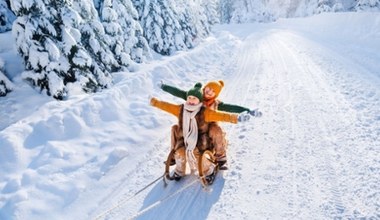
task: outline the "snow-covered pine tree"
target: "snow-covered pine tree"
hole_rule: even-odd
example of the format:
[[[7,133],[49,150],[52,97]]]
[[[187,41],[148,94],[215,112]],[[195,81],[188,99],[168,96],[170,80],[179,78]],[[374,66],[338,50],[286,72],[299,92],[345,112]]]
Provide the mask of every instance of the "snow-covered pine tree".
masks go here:
[[[233,2],[233,11],[230,23],[242,23],[249,22],[246,20],[246,16],[249,14],[248,7],[250,7],[250,5],[247,1],[243,0],[237,0]]]
[[[194,47],[195,39],[207,36],[209,32],[209,24],[205,15],[204,11],[201,7],[201,1],[175,0],[132,0],[133,3],[139,14],[140,23],[144,31],[144,35],[152,49],[158,53],[165,55],[169,55],[176,51]]]
[[[100,21],[98,13],[96,9],[92,0],[73,0],[72,8],[80,15],[81,21],[77,26],[81,34],[81,38],[80,42],[86,50],[92,59],[92,72],[96,78],[98,82],[102,85],[108,85],[110,82],[110,78],[109,73],[119,68],[119,64],[114,57],[113,54],[108,46],[109,39],[105,32],[104,28]],[[96,86],[87,90],[92,92],[98,89],[97,85],[93,85]]]
[[[295,12],[295,17],[302,17],[309,16],[313,15],[318,7],[318,1],[320,0],[301,0],[297,9]]]
[[[86,27],[91,27],[91,19],[95,19],[93,14],[81,12],[81,14],[74,10],[72,0],[11,0],[11,9],[16,13],[17,18],[13,26],[13,34],[15,38],[17,49],[24,61],[26,71],[22,74],[24,78],[34,86],[39,88],[55,98],[61,100],[66,98],[68,94],[68,84],[79,85],[85,92],[94,92],[101,88],[107,87],[112,81],[108,72],[102,70],[93,58],[88,50],[82,43],[82,39],[84,39],[94,31],[89,28],[86,31]],[[93,47],[99,44],[96,39],[90,39]]]
[[[316,10],[315,9],[315,14],[319,14],[324,12],[328,12],[332,11],[331,6],[332,4],[330,0],[318,0],[318,4]]]
[[[206,15],[205,10],[202,6],[204,6],[200,0],[195,0],[191,1],[185,0],[177,0],[176,3],[177,4],[176,13],[178,16],[181,29],[184,35],[184,40],[187,48],[193,48],[197,40],[205,37],[209,35],[210,29],[210,24]]]
[[[4,73],[4,62],[1,58],[0,61],[0,96],[5,96],[5,95],[13,90],[13,85],[9,79],[8,79]]]
[[[232,0],[220,0],[219,5],[218,11],[219,11],[220,18],[220,22],[223,23],[230,23],[232,17],[233,11],[233,5],[231,1]]]
[[[177,15],[180,26],[181,31],[183,34],[183,40],[187,48],[191,48],[194,47],[194,40],[197,36],[197,32],[195,26],[196,22],[194,21],[194,17],[189,8],[188,2],[185,0],[177,0],[176,2],[177,6],[175,11]]]
[[[261,0],[234,0],[233,3],[233,9],[232,16],[230,22],[233,23],[239,23],[260,22],[266,22],[275,20],[275,18],[273,14],[267,9]]]
[[[158,53],[165,55],[170,53],[170,47],[166,46],[169,44],[165,40],[165,36],[164,27],[164,23],[161,6],[159,0],[142,0],[138,1],[134,1],[136,5],[136,9],[142,11],[139,11],[139,18],[144,31],[144,36],[147,40],[150,47],[151,48]]]
[[[174,51],[184,49],[185,47],[183,42],[183,38],[176,14],[173,12],[173,8],[174,0],[134,0],[133,3],[138,12],[139,16],[140,23],[144,31],[144,36],[147,40],[150,47],[156,52],[163,55],[171,55]]]
[[[219,5],[219,1],[215,0],[203,0],[202,3],[202,8],[203,8],[209,24],[212,25],[220,23],[220,18],[218,12]]]
[[[178,0],[171,0],[165,1],[166,0],[162,1],[163,6],[162,9],[162,14],[164,22],[165,33],[166,35],[165,40],[167,44],[171,48],[170,54],[176,51],[185,50],[188,48],[192,47],[192,44],[187,44],[188,37],[186,31],[183,30],[181,24],[181,13],[180,15],[181,7],[179,4]]]
[[[332,11],[335,12],[340,12],[344,11],[344,7],[342,3],[342,0],[335,0],[335,1],[332,7]]]
[[[118,71],[133,70],[133,63],[141,63],[145,60],[150,57],[149,47],[147,42],[143,35],[143,31],[138,20],[138,14],[136,10],[133,6],[130,0],[104,0],[100,7],[100,18],[105,29],[105,32],[108,37],[108,45],[120,67]]]
[[[380,0],[356,0],[355,10],[358,11],[380,11]]]
[[[192,18],[191,20],[193,21],[192,26],[194,27],[195,31],[195,40],[198,38],[203,38],[209,35],[210,31],[210,25],[208,21],[208,19],[205,12],[204,4],[202,4],[202,0],[195,0],[191,1],[185,1],[186,4],[187,2],[187,7],[185,8],[189,9],[189,14]]]
[[[0,33],[2,33],[11,30],[12,24],[16,17],[12,11],[10,9],[10,1],[8,0],[0,0]]]

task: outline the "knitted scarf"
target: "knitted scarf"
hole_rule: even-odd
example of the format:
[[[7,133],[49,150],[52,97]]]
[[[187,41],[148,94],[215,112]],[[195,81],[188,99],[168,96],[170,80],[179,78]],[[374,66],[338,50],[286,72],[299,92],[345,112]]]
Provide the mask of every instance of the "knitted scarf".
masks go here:
[[[204,103],[200,103],[197,105],[189,105],[185,103],[184,106],[183,115],[183,119],[182,123],[184,140],[186,150],[186,154],[187,160],[192,170],[195,170],[197,166],[196,163],[196,159],[194,154],[194,150],[196,146],[198,138],[198,127],[197,122],[195,117],[196,115],[200,110],[203,104]]]
[[[219,103],[220,103],[219,100],[216,99],[216,97],[206,100],[204,100],[203,103],[205,106],[206,107],[207,107],[213,110],[217,110]]]

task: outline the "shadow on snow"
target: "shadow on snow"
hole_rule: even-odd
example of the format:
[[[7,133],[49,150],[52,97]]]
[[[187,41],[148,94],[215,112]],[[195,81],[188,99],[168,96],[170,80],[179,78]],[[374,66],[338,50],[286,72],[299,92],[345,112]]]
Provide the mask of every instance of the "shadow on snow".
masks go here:
[[[173,219],[180,219],[184,220],[189,219],[206,219],[213,205],[218,201],[225,183],[225,179],[219,173],[214,183],[206,189],[203,188],[199,180],[192,184],[191,183],[195,180],[196,176],[187,176],[178,182],[174,181],[170,181],[168,186],[165,189],[163,182],[156,184],[154,188],[148,193],[140,210],[141,215],[137,219],[141,220],[146,219],[166,219],[164,220]]]

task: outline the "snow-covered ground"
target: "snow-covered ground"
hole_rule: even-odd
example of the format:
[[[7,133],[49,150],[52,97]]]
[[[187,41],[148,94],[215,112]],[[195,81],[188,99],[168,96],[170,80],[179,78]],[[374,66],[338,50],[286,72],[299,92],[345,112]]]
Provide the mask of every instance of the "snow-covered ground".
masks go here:
[[[42,95],[21,82],[17,72],[21,72],[20,64],[9,45],[12,40],[10,33],[0,34],[0,57],[6,62],[8,73],[13,76],[15,91],[0,99],[0,219],[244,219],[380,219],[380,13],[343,13],[339,14],[324,14],[307,18],[286,19],[270,24],[225,25],[214,28],[214,33],[193,50],[158,59],[142,66],[137,73],[115,73],[115,87],[90,95],[78,94],[70,97],[68,101],[58,102]],[[174,117],[149,106],[148,97],[152,95],[164,100],[179,103],[183,102],[161,91],[156,84],[160,81],[187,89],[195,83],[223,79],[226,85],[220,97],[223,101],[261,110],[264,116],[239,125],[223,124],[229,140],[229,171],[219,174],[214,185],[205,191],[194,175],[177,182],[171,182],[165,189],[161,180],[138,192],[145,186],[162,175],[170,141],[170,126],[177,121]]]

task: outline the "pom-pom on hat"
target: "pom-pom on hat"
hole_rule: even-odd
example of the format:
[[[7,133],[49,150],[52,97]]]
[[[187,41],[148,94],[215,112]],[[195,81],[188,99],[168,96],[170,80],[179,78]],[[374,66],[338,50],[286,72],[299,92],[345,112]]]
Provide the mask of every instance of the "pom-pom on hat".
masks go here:
[[[194,87],[189,90],[186,95],[186,98],[191,95],[192,96],[193,96],[197,97],[200,101],[201,103],[203,100],[203,95],[202,91],[201,87],[202,89],[202,84],[198,82],[198,83],[195,84]]]
[[[224,82],[221,80],[217,81],[211,81],[206,84],[204,88],[207,87],[208,87],[214,90],[215,94],[215,97],[219,97],[218,96],[220,92],[224,86]]]

